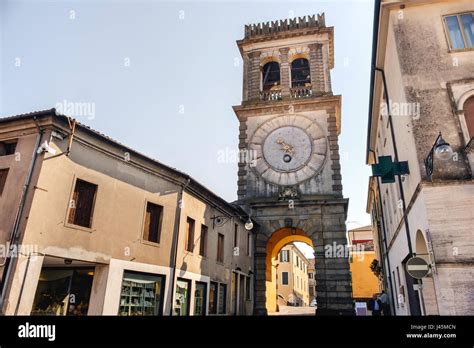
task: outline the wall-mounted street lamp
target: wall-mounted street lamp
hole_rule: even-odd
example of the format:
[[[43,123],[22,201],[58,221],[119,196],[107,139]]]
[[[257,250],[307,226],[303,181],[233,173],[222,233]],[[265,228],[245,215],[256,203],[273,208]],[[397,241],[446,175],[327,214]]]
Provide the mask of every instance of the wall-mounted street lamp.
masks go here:
[[[251,230],[252,230],[254,225],[253,224],[253,223],[250,218],[251,217],[249,217],[247,222],[246,222],[244,226],[246,230],[250,231]]]
[[[434,168],[434,160],[435,158],[442,161],[447,161],[451,159],[453,155],[453,151],[449,143],[446,142],[443,138],[440,131],[439,134],[428,155],[425,160],[425,165],[427,176],[431,182]]]
[[[240,217],[242,216],[232,216],[230,217],[226,216],[215,216],[211,217],[211,219],[213,222],[213,227],[214,229],[216,225],[217,226],[219,227],[223,225],[228,221],[229,221],[231,217]],[[247,221],[244,226],[246,230],[250,231],[251,230],[253,229],[254,225],[252,221],[249,216]]]

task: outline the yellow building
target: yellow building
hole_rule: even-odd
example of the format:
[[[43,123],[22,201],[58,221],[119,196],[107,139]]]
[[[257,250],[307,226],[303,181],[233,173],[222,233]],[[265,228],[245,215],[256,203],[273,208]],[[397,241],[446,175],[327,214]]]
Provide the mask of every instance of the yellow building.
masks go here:
[[[371,225],[347,231],[350,248],[350,269],[352,276],[353,297],[355,301],[367,300],[371,298],[373,294],[379,292],[379,281],[372,271],[370,267],[371,264],[376,257],[374,247],[374,243]]]
[[[290,243],[281,249],[277,263],[277,268],[278,276],[277,281],[278,305],[304,306],[308,306],[310,301],[309,298],[309,280],[308,273],[309,261],[299,249],[292,243]]]

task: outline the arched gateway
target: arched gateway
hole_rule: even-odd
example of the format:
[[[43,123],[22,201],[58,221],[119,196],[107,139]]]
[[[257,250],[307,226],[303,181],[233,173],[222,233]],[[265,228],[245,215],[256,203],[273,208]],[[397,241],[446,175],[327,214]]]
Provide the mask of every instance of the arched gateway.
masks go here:
[[[290,242],[299,241],[312,245],[315,251],[316,287],[318,307],[317,314],[353,314],[352,291],[348,260],[346,230],[345,224],[348,202],[342,195],[338,140],[341,118],[341,97],[332,94],[329,70],[334,66],[333,28],[325,26],[324,14],[282,21],[245,26],[245,38],[237,42],[244,61],[243,98],[241,105],[233,107],[239,121],[239,148],[241,152],[238,171],[238,203],[252,218],[255,223],[254,231],[256,235],[254,284],[255,302],[254,314],[264,315],[276,308],[275,275],[274,265],[276,256],[282,247]],[[268,68],[268,62],[275,62],[272,67],[279,67],[279,72]]]

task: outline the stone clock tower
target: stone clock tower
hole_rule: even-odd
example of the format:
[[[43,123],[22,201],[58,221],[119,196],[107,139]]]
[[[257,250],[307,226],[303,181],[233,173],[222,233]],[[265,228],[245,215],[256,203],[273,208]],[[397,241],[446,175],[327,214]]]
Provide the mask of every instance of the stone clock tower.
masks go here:
[[[237,43],[244,61],[243,98],[241,105],[233,107],[239,121],[239,148],[242,154],[238,169],[238,203],[256,223],[255,264],[254,280],[255,290],[255,314],[262,315],[278,310],[279,297],[276,264],[280,249],[286,244],[299,241],[312,245],[315,251],[316,265],[317,315],[353,314],[351,281],[349,269],[345,220],[347,211],[348,199],[343,198],[342,191],[338,141],[341,128],[341,97],[332,93],[330,71],[334,65],[334,50],[333,27],[325,27],[325,14],[245,26],[245,37]]]

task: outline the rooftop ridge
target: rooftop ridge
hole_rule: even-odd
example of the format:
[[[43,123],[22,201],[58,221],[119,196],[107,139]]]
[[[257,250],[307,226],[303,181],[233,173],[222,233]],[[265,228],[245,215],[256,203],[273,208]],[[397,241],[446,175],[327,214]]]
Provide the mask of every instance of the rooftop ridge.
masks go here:
[[[297,29],[312,28],[321,28],[325,27],[325,14],[323,13],[321,14],[313,15],[309,15],[301,17],[297,17],[290,19],[271,21],[253,24],[245,25],[245,39],[250,38],[261,35],[271,34],[293,30]]]

